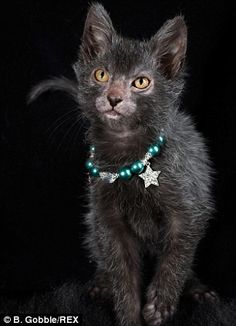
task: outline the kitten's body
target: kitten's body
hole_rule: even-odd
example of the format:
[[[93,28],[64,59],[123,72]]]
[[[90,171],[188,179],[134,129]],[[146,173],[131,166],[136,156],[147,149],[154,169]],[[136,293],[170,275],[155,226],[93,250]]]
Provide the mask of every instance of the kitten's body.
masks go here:
[[[152,325],[159,325],[163,317],[157,314],[159,304],[162,313],[169,312],[175,306],[187,280],[192,278],[191,265],[196,247],[203,234],[212,210],[209,193],[209,172],[208,161],[201,137],[194,129],[190,119],[181,113],[176,113],[174,124],[170,129],[166,126],[165,131],[168,143],[160,156],[152,161],[152,169],[161,171],[159,188],[154,187],[144,188],[143,181],[138,177],[126,182],[119,180],[111,185],[101,180],[94,180],[91,186],[91,195],[90,200],[91,210],[87,217],[86,222],[90,230],[86,241],[91,253],[91,257],[98,263],[98,273],[104,270],[113,278],[110,287],[114,290],[124,294],[117,303],[120,315],[126,317],[122,325],[140,325],[139,313],[141,306],[142,293],[140,293],[142,283],[141,276],[145,254],[149,255],[157,270],[161,268],[154,277],[154,283],[149,287],[148,302],[145,312],[147,321],[158,320]],[[96,162],[102,169],[107,170],[105,155],[113,162],[114,171],[118,170],[119,166],[124,166],[134,161],[139,157],[143,157],[148,146],[143,137],[138,141],[136,134],[125,144],[103,143],[101,162],[96,155]],[[99,148],[99,134],[98,137],[93,137],[95,145]],[[119,303],[124,300],[123,309]],[[139,146],[139,142],[144,142],[143,146]],[[161,276],[159,280],[155,279],[157,275]],[[103,249],[104,242],[107,247]],[[118,253],[124,257],[118,257]]]
[[[101,171],[117,172],[120,168],[143,158],[149,146],[154,143],[163,128],[166,139],[166,143],[160,155],[149,160],[154,171],[160,170],[159,187],[152,185],[146,189],[142,180],[138,175],[127,181],[117,179],[114,183],[109,184],[98,178],[93,178],[90,188],[90,211],[86,218],[88,229],[86,242],[92,257],[97,262],[97,279],[101,282],[103,287],[109,287],[113,298],[118,318],[122,326],[141,326],[143,317],[147,325],[159,325],[174,313],[185,284],[192,278],[191,266],[196,247],[203,234],[212,212],[212,205],[210,195],[210,166],[203,139],[195,129],[191,119],[184,113],[179,111],[179,97],[183,87],[183,73],[182,66],[186,49],[186,27],[181,16],[170,21],[148,42],[139,42],[122,38],[115,33],[109,17],[104,9],[99,5],[93,5],[90,10],[86,22],[79,59],[75,67],[78,84],[72,85],[63,81],[40,85],[31,93],[33,98],[48,88],[53,88],[69,90],[79,103],[85,115],[91,124],[88,134],[89,142],[96,146],[95,162]],[[154,265],[154,272],[146,293],[145,305],[142,307],[142,275],[144,256],[148,254]],[[150,82],[149,89],[142,91],[134,88],[131,81],[140,76],[148,76]],[[100,67],[109,72],[109,79],[106,83],[98,82],[94,79],[94,71]],[[110,96],[120,99],[118,104],[111,106]],[[108,116],[112,110],[113,116]]]

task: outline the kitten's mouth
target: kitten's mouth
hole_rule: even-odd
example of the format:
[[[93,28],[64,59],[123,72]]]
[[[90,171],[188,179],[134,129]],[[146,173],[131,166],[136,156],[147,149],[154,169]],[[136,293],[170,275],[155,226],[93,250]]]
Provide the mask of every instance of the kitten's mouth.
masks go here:
[[[118,112],[113,109],[112,110],[104,112],[104,114],[107,118],[112,119],[119,119],[122,115]]]

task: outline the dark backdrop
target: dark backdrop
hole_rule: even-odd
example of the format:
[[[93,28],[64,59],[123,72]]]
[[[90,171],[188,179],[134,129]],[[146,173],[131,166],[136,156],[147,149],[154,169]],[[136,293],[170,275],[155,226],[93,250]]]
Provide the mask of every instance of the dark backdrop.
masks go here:
[[[44,94],[34,105],[26,106],[27,94],[32,86],[45,78],[63,75],[73,79],[71,64],[75,61],[88,5],[88,1],[47,1],[11,1],[1,13],[5,38],[1,52],[3,56],[1,64],[3,69],[1,90],[3,102],[1,106],[1,212],[0,292],[12,296],[29,294],[33,291],[43,291],[69,280],[86,282],[91,276],[93,268],[86,257],[86,252],[81,246],[84,232],[83,215],[86,210],[86,174],[83,166],[87,150],[82,137],[86,127],[82,124],[73,125],[74,117],[66,114],[76,106],[66,95],[57,92]],[[205,238],[201,243],[196,260],[196,269],[203,280],[218,290],[222,296],[236,297],[236,239],[235,232],[236,224],[234,211],[235,179],[235,141],[234,134],[235,112],[235,36],[233,9],[230,3],[219,1],[141,1],[101,1],[110,13],[117,30],[126,36],[140,38],[148,38],[168,19],[179,13],[184,14],[189,29],[188,70],[189,74],[183,99],[183,105],[194,117],[198,129],[205,135],[216,171],[214,190],[217,211]]]

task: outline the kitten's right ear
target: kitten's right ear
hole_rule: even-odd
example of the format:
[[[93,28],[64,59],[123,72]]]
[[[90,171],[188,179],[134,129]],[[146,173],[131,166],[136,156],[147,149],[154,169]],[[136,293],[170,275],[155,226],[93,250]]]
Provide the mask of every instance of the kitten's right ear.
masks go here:
[[[86,20],[82,39],[81,50],[82,55],[84,60],[88,62],[92,59],[97,56],[103,55],[109,48],[112,42],[112,38],[115,36],[115,31],[113,27],[112,22],[107,12],[102,5],[98,4],[92,4],[88,12]]]

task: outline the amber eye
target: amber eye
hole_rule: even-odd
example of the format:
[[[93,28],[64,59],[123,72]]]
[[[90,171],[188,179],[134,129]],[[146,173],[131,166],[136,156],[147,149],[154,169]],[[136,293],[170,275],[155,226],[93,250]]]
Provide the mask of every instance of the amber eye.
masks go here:
[[[137,88],[140,89],[144,89],[148,87],[150,83],[150,80],[146,77],[139,77],[133,81],[132,85]]]
[[[109,76],[108,72],[104,71],[106,70],[101,69],[97,69],[94,73],[94,76],[97,81],[102,82],[107,82],[109,80]]]

